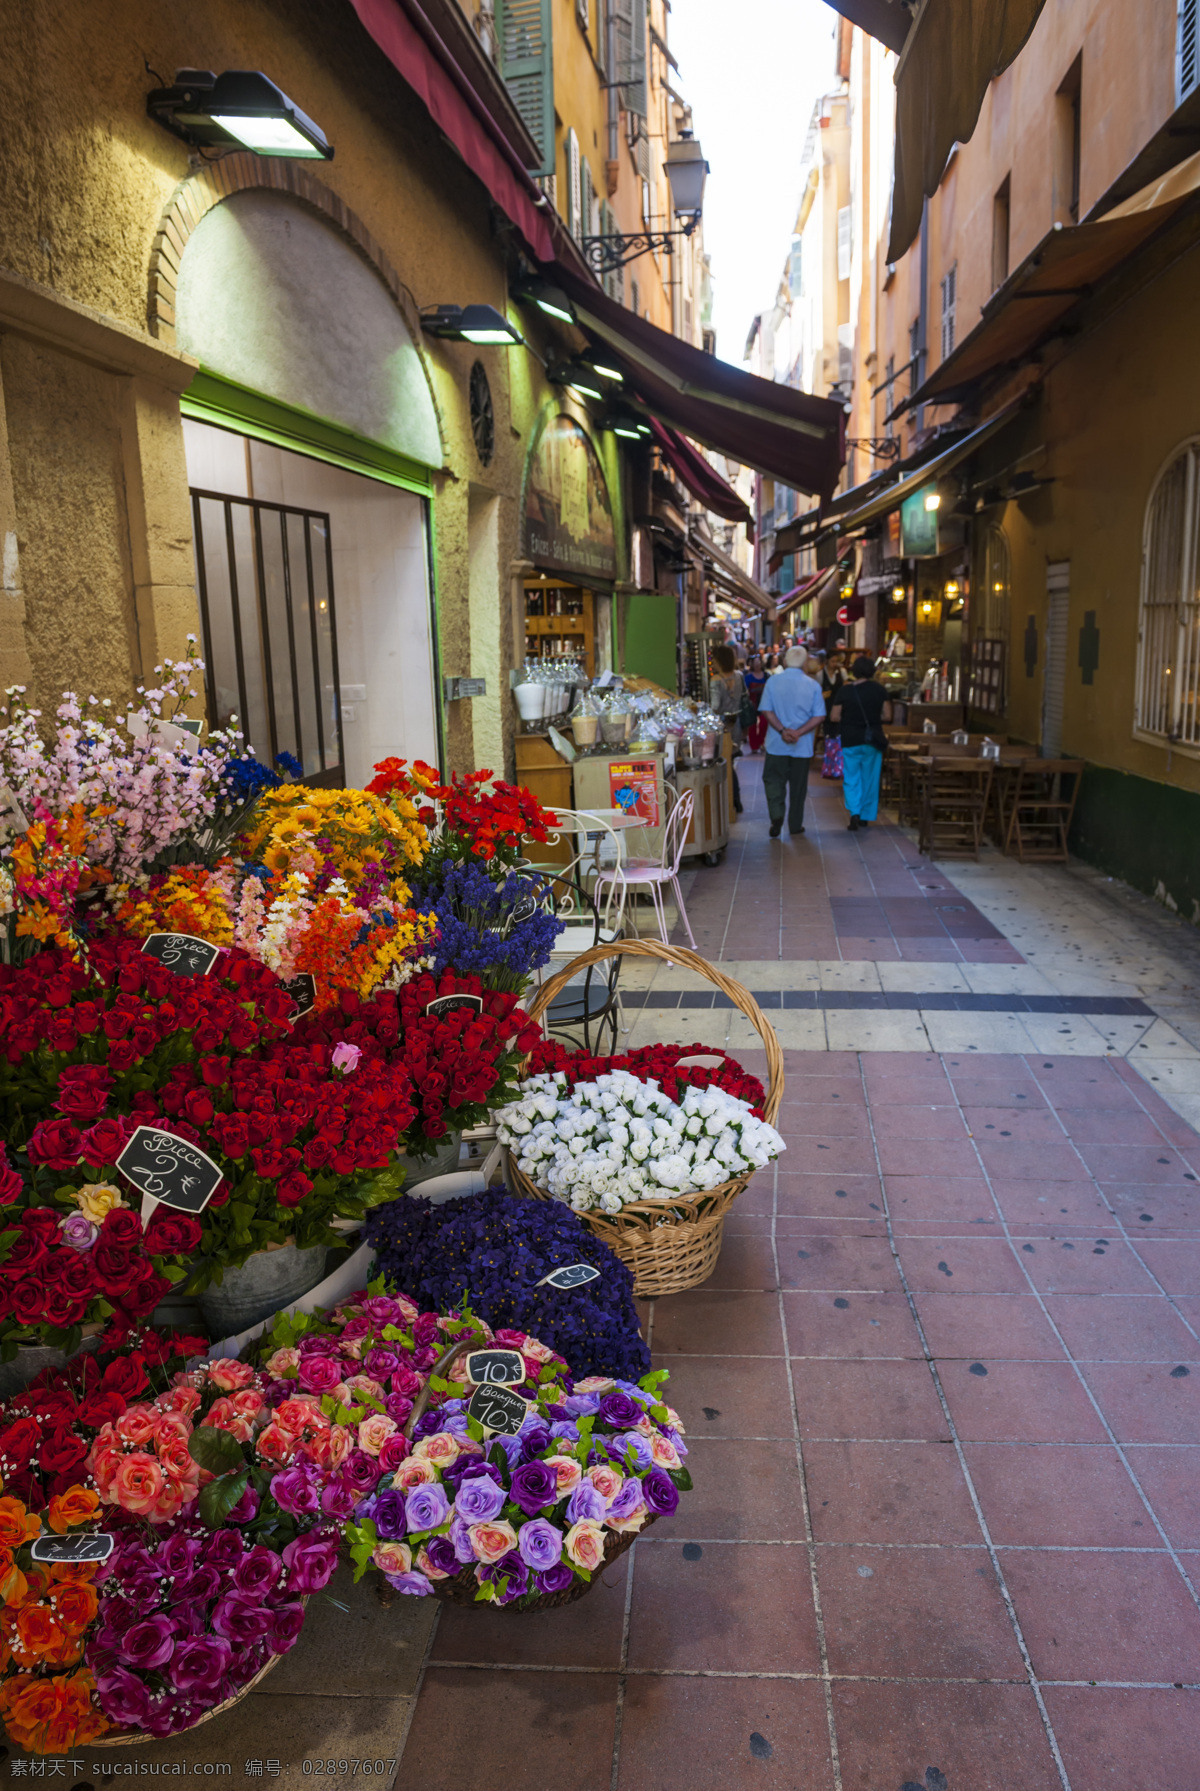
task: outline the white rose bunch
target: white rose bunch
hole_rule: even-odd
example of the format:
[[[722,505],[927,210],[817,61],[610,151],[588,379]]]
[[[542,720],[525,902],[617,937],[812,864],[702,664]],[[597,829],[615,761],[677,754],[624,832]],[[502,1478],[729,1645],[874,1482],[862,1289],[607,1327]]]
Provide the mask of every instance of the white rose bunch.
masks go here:
[[[568,1088],[563,1073],[536,1075],[521,1084],[519,1098],[496,1111],[498,1138],[512,1151],[521,1170],[532,1183],[580,1212],[595,1209],[614,1214],[628,1201],[662,1200],[709,1191],[750,1169],[764,1166],[787,1147],[776,1129],[756,1117],[747,1103],[715,1087],[686,1089],[681,1103],[674,1103],[653,1079],[644,1081],[621,1069]]]

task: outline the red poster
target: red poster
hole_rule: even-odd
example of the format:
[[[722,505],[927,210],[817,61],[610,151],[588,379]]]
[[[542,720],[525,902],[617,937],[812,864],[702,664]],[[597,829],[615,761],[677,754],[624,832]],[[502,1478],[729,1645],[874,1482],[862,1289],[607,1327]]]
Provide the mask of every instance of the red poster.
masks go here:
[[[657,788],[657,760],[613,762],[609,768],[611,804],[630,814],[635,814],[650,827],[659,825],[659,808]]]

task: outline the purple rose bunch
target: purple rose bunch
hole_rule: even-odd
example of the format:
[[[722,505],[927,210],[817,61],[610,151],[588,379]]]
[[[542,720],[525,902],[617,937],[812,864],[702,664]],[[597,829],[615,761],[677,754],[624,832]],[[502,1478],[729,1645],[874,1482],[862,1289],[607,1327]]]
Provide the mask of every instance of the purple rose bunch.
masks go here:
[[[297,1641],[303,1622],[303,1597],[327,1585],[336,1565],[340,1536],[327,1524],[301,1532],[279,1552],[231,1527],[211,1531],[195,1516],[182,1516],[157,1530],[124,1535],[111,1557],[100,1588],[100,1613],[87,1643],[86,1662],[94,1674],[100,1707],[111,1723],[165,1737],[189,1728],[207,1711],[242,1690],[272,1656],[288,1651]]]
[[[346,1531],[359,1575],[373,1564],[403,1594],[428,1596],[447,1580],[474,1582],[477,1600],[521,1607],[590,1579],[649,1522],[672,1515],[689,1481],[681,1422],[657,1391],[663,1375],[648,1375],[644,1385],[600,1376],[572,1385],[554,1376],[523,1384],[530,1410],[516,1436],[472,1437],[464,1400],[450,1397],[429,1423],[418,1423],[413,1453],[360,1503]],[[535,1339],[525,1338],[522,1352],[543,1347]]]

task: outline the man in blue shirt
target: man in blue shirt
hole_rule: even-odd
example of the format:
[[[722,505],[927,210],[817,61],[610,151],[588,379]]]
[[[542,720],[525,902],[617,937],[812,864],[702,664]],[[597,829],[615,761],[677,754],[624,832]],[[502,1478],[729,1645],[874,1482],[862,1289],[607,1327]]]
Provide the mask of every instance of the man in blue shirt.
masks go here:
[[[808,655],[802,647],[792,647],[785,655],[783,671],[768,677],[758,708],[768,725],[763,783],[770,820],[770,838],[779,838],[787,809],[789,832],[793,837],[805,834],[803,822],[809,772],[814,748],[814,733],[825,717],[824,697],[819,683],[801,670]]]

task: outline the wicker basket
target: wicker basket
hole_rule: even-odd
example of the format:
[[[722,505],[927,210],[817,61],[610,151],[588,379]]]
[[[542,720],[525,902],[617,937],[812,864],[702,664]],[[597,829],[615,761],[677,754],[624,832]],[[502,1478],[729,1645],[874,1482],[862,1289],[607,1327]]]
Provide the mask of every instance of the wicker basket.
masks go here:
[[[277,1654],[271,1656],[255,1676],[237,1693],[201,1715],[186,1730],[180,1730],[175,1734],[186,1734],[207,1722],[228,1712],[258,1686],[263,1679],[276,1667],[284,1656]],[[123,1730],[113,1732],[87,1743],[88,1747],[114,1748],[138,1746],[162,1739],[175,1739],[174,1735],[167,1737],[156,1737],[142,1731]],[[307,1603],[307,1596],[302,1602]]]
[[[651,1513],[640,1532],[612,1533],[606,1536],[606,1555],[602,1566],[591,1580],[575,1580],[571,1585],[556,1593],[529,1594],[507,1605],[477,1600],[476,1594],[478,1587],[474,1564],[467,1564],[459,1574],[431,1582],[434,1595],[444,1602],[507,1612],[543,1611],[568,1606],[586,1595],[601,1574],[630,1548],[639,1534],[643,1534],[657,1518]],[[479,1346],[467,1340],[460,1340],[451,1346],[431,1369],[429,1378],[419,1391],[404,1429],[405,1436],[411,1441],[415,1428],[427,1405],[433,1376],[444,1377],[459,1354]],[[382,1602],[391,1603],[386,1582],[381,1581],[380,1594]]]
[[[616,1215],[587,1210],[579,1215],[588,1228],[610,1246],[633,1271],[635,1296],[649,1299],[699,1286],[713,1273],[721,1249],[724,1218],[735,1197],[746,1188],[753,1171],[747,1171],[715,1189],[661,1201],[629,1202]],[[649,939],[613,942],[585,951],[544,984],[528,1007],[529,1018],[536,1024],[571,978],[583,969],[614,956],[651,957],[692,970],[715,985],[752,1023],[766,1047],[768,1076],[764,1115],[773,1124],[783,1095],[783,1055],[773,1028],[763,1015],[750,992],[693,951]],[[509,1153],[509,1171],[517,1192],[543,1199],[554,1198],[526,1178]]]

